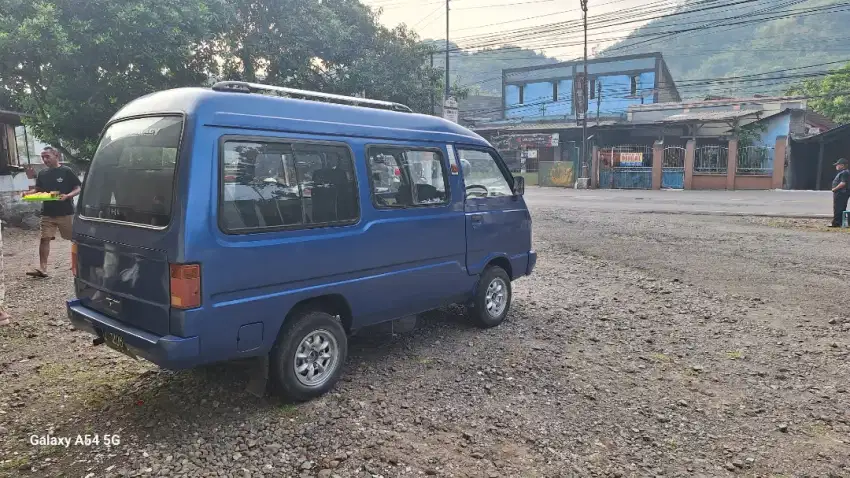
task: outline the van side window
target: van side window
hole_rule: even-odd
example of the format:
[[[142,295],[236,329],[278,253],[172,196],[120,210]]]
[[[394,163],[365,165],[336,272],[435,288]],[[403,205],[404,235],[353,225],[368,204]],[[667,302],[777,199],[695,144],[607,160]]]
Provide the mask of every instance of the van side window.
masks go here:
[[[513,196],[511,185],[499,165],[497,158],[490,153],[478,150],[458,149],[464,180],[467,198]]]
[[[374,146],[367,149],[368,167],[371,179],[373,202],[378,209],[430,206],[447,204],[449,199],[446,173],[442,153],[438,150],[397,147]]]
[[[297,229],[322,225],[337,225],[355,223],[359,217],[358,197],[353,160],[348,148],[334,145],[233,140],[224,142],[222,158],[222,190],[220,220],[223,231],[235,233],[269,229],[293,228]]]

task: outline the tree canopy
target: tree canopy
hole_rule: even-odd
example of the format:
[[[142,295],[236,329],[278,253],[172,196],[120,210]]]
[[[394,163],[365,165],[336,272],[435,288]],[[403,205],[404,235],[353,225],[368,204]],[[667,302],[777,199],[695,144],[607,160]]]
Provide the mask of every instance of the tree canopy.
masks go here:
[[[808,103],[811,108],[838,123],[845,124],[850,122],[850,62],[846,66],[827,75],[819,80],[808,80],[790,93],[803,95],[809,98]]]
[[[417,111],[429,111],[432,91],[440,88],[441,71],[428,67],[428,48],[404,25],[391,30],[379,25],[376,13],[356,0],[123,0],[119,2],[104,0],[0,0],[0,101],[31,115],[27,121],[39,138],[58,147],[75,159],[91,159],[102,127],[121,106],[138,97],[159,90],[184,86],[200,86],[216,79],[237,79],[351,95],[356,94],[408,104]]]

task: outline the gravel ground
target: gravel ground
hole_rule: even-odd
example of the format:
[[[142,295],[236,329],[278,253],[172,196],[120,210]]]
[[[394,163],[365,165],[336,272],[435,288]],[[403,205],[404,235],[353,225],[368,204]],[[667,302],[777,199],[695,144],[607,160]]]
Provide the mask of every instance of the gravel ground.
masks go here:
[[[429,475],[463,477],[642,476],[850,476],[850,340],[844,292],[848,281],[846,235],[824,231],[817,223],[703,216],[587,212],[534,207],[535,245],[541,256],[534,276],[515,282],[515,298],[508,322],[485,332],[468,326],[459,307],[427,314],[418,330],[397,336],[375,333],[353,338],[344,380],[329,396],[295,407],[245,394],[245,364],[229,364],[173,374],[92,345],[88,336],[70,330],[61,305],[71,291],[67,243],[57,244],[55,277],[35,282],[20,277],[34,259],[35,234],[13,231],[5,235],[6,252],[7,300],[18,322],[0,332],[0,476],[227,476],[384,477]],[[118,445],[31,446],[29,436],[49,434],[58,437],[120,435]]]

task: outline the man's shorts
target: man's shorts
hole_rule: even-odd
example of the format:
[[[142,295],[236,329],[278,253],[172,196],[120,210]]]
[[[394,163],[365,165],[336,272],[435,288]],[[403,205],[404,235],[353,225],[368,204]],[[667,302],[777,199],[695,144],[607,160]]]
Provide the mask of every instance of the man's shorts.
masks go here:
[[[44,216],[41,217],[41,238],[53,240],[56,236],[57,230],[61,237],[66,240],[71,240],[72,236],[72,231],[73,215],[68,215],[66,216],[60,216],[56,217]]]

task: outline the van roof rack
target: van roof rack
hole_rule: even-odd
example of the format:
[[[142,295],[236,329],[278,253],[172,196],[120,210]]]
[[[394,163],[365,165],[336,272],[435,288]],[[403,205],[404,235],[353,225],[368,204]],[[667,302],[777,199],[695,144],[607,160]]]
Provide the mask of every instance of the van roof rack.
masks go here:
[[[413,112],[411,108],[403,104],[385,101],[318,92],[239,81],[219,81],[212,86],[213,91],[251,93],[272,93],[280,96],[348,105],[374,108],[402,112]]]

